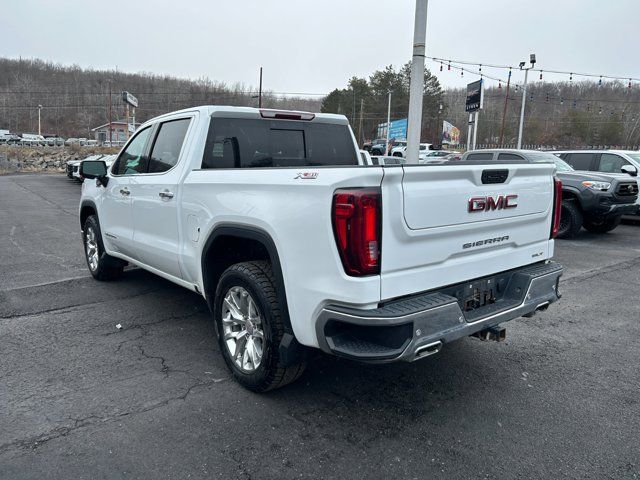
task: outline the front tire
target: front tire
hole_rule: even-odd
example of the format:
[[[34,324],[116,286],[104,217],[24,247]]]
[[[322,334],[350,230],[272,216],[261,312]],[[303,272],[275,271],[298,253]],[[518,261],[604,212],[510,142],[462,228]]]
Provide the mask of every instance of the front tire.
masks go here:
[[[609,217],[604,220],[597,222],[585,221],[584,228],[590,232],[595,233],[606,233],[616,228],[621,222],[621,216],[617,216],[613,217]]]
[[[574,201],[570,200],[566,200],[562,202],[560,224],[557,236],[559,238],[567,239],[575,237],[581,229],[583,222],[583,216],[581,211]]]
[[[83,241],[87,265],[92,276],[99,281],[114,280],[121,276],[126,263],[119,259],[112,257],[106,253],[103,242],[98,217],[95,215],[91,215],[85,220],[83,232]]]
[[[298,379],[305,369],[304,363],[286,366],[280,361],[279,346],[284,333],[284,324],[282,318],[282,307],[278,299],[275,280],[270,263],[263,261],[253,261],[236,264],[230,267],[223,273],[217,286],[213,312],[221,352],[228,367],[237,381],[245,387],[253,391],[262,392],[279,388]]]

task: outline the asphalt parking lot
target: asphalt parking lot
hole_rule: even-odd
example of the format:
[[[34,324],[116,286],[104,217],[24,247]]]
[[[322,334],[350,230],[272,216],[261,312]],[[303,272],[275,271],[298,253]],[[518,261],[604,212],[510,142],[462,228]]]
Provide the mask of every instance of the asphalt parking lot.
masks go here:
[[[204,301],[197,295],[140,270],[132,268],[119,283],[97,283],[89,276],[84,260],[76,213],[80,186],[63,175],[0,176],[0,479],[222,478],[226,479],[301,478],[576,478],[640,478],[640,301],[640,225],[626,224],[607,235],[582,234],[573,241],[556,241],[556,260],[566,265],[561,301],[536,317],[509,322],[506,343],[486,343],[469,338],[445,347],[441,353],[415,363],[372,366],[321,356],[295,385],[264,395],[250,393],[232,381],[217,348]]]

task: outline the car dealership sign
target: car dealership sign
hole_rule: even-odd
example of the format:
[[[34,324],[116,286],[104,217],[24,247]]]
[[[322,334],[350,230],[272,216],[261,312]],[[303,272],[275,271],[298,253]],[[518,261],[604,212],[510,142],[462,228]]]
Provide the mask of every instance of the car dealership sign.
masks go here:
[[[123,90],[122,95],[122,100],[129,105],[133,107],[138,107],[138,102],[137,98],[128,92]]]
[[[483,108],[483,79],[473,82],[467,85],[465,108],[465,112],[469,112],[469,113],[477,111]]]

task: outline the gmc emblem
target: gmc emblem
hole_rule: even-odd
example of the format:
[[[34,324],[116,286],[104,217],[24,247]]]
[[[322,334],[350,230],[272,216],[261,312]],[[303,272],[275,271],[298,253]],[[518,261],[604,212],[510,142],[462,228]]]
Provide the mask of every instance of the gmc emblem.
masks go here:
[[[475,212],[506,209],[516,208],[518,204],[514,202],[519,196],[514,194],[515,195],[500,195],[494,198],[490,196],[484,197],[473,197],[468,200],[468,212]]]

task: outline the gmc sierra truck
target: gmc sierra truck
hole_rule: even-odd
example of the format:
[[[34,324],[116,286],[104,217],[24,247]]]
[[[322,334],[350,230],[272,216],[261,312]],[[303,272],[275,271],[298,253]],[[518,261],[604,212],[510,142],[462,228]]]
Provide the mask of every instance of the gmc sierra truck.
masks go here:
[[[545,309],[559,298],[558,284],[563,268],[551,260],[560,219],[561,184],[554,176],[555,165],[514,161],[485,163],[460,161],[441,165],[362,165],[357,144],[345,116],[224,106],[204,106],[163,115],[144,123],[126,144],[109,170],[101,160],[82,162],[83,185],[79,213],[86,260],[91,274],[98,280],[116,279],[127,264],[134,264],[202,295],[210,307],[224,360],[239,383],[255,391],[267,391],[298,379],[314,350],[366,362],[414,361],[437,352],[447,343],[472,334],[486,340],[503,338],[504,322]]]

